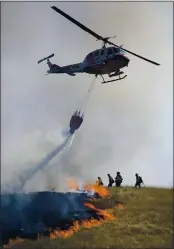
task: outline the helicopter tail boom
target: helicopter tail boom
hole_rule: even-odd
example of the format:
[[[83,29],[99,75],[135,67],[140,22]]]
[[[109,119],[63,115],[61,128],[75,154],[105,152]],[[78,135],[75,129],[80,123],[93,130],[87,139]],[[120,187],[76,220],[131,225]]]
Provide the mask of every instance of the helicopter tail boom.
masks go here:
[[[44,59],[39,60],[38,63],[38,64],[46,60],[47,60],[47,62],[49,69],[47,72],[47,74],[52,74],[56,73],[58,74],[65,73],[71,76],[75,76],[76,75],[72,72],[70,72],[64,68],[59,66],[55,64],[52,64],[49,59],[55,56],[53,55],[55,54],[52,54],[48,56],[43,58]]]

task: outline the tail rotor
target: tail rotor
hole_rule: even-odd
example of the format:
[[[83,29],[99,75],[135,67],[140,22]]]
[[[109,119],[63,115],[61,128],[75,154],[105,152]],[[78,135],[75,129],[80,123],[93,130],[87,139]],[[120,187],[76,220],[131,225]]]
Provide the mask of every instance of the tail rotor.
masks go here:
[[[53,57],[54,57],[54,54],[52,54],[48,56],[43,58],[44,59],[39,60],[38,63],[38,64],[46,60],[48,60]]]

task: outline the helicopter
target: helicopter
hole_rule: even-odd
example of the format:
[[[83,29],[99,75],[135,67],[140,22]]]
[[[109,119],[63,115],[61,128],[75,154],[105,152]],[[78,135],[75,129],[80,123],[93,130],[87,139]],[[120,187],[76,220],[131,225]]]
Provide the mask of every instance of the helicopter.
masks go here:
[[[161,64],[155,62],[123,48],[123,45],[119,46],[108,40],[115,37],[102,37],[73,18],[55,6],[50,7],[58,13],[63,16],[83,30],[87,32],[98,40],[101,40],[103,43],[101,49],[98,49],[89,53],[82,62],[61,67],[55,64],[52,64],[50,60],[48,60],[54,56],[54,53],[38,61],[38,64],[46,60],[49,68],[46,74],[67,74],[71,76],[75,76],[77,72],[78,73],[83,73],[92,74],[96,76],[100,75],[104,81],[101,83],[107,83],[115,81],[124,79],[128,75],[124,75],[123,77],[119,76],[125,73],[119,69],[129,66],[130,60],[125,54],[125,52],[133,55],[141,59],[158,66]],[[105,81],[103,75],[106,75],[107,73],[110,78],[115,77],[113,80]],[[106,44],[112,45],[106,48]]]

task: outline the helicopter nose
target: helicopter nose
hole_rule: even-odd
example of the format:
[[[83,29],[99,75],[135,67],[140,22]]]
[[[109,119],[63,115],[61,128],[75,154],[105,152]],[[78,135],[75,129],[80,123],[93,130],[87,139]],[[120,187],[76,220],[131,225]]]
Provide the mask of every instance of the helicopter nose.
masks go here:
[[[127,57],[125,57],[125,60],[128,64],[130,61],[131,60]]]
[[[125,66],[129,66],[128,65],[130,61],[131,60],[127,57],[124,57],[124,60]]]

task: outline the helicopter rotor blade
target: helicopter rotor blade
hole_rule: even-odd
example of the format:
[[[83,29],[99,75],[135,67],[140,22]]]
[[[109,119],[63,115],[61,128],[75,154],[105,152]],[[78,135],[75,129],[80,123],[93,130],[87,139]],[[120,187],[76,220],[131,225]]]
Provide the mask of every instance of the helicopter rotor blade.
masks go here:
[[[135,56],[148,62],[158,66],[161,65],[159,63],[155,62],[144,57],[130,51],[122,47],[120,48],[124,51]],[[117,45],[109,41],[107,41],[107,43],[116,47],[120,47],[120,46]]]
[[[97,38],[97,40],[104,40],[104,38],[93,31],[85,26],[81,23],[76,20],[61,10],[55,6],[52,6],[51,8],[66,18],[73,23],[79,27],[93,36]]]
[[[103,42],[114,46],[119,48],[119,46],[109,41],[108,40],[108,39],[101,36],[96,33],[90,29],[67,14],[55,6],[50,7],[57,12],[79,27],[93,36],[98,40],[102,40]],[[146,61],[155,65],[159,66],[160,64],[146,58],[130,51],[126,49],[122,48],[120,48],[124,51],[137,57]]]

